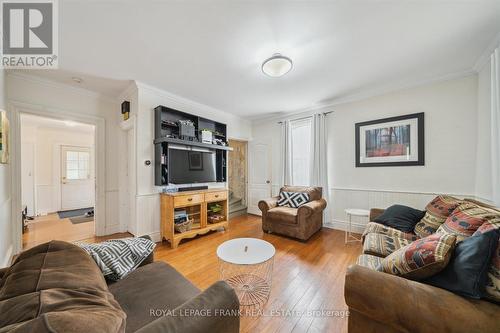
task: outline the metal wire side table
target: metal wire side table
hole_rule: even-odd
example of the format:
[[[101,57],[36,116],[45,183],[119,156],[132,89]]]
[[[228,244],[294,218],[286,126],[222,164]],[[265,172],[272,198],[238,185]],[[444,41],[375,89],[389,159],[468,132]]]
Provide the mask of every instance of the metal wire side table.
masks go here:
[[[238,238],[227,241],[220,245],[217,249],[221,279],[225,281],[234,288],[237,295],[242,306],[259,306],[265,304],[268,300],[271,289],[275,249],[273,245],[266,241],[253,238]]]

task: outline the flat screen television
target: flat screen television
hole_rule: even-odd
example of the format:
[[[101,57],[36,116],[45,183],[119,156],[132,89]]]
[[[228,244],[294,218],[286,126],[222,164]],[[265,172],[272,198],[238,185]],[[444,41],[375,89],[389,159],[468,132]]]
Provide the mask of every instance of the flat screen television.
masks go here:
[[[170,148],[168,156],[168,173],[169,183],[174,184],[206,183],[211,182],[216,182],[216,156],[215,152],[206,152],[176,149]]]

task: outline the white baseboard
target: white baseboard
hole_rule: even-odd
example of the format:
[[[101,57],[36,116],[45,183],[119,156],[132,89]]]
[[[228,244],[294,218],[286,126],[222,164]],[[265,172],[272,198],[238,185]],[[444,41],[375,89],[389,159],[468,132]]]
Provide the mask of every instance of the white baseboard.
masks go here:
[[[116,224],[116,225],[109,226],[105,226],[105,235],[109,235],[122,232],[120,224]]]
[[[333,220],[328,222],[324,222],[323,225],[324,227],[334,229],[336,230],[347,231],[348,221],[338,220]],[[362,234],[365,229],[366,225],[362,223],[352,222],[352,232]]]
[[[2,264],[1,262],[1,267],[6,267],[10,266],[11,262],[12,262],[13,252],[13,247],[11,244],[7,250],[7,252],[4,259],[3,260]]]
[[[147,234],[151,237],[152,241],[156,243],[161,242],[161,236],[160,232],[155,232]]]

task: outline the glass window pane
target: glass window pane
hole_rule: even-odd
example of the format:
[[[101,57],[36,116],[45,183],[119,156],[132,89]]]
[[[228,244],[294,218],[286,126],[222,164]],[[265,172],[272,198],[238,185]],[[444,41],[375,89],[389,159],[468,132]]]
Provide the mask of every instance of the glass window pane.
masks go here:
[[[68,180],[75,180],[79,179],[79,175],[78,170],[67,170],[67,172],[66,176]]]
[[[90,154],[87,152],[81,152],[80,151],[79,156],[80,161],[88,161],[90,158]]]
[[[69,170],[74,170],[79,168],[79,165],[78,161],[74,161],[68,160],[66,166],[68,171]]]
[[[87,160],[80,160],[79,163],[77,161],[78,168],[81,169],[89,169],[89,161]]]
[[[67,161],[71,160],[72,161],[78,161],[78,152],[72,151],[67,151],[66,156]]]
[[[79,179],[88,179],[89,177],[88,171],[86,170],[84,170],[80,169],[79,172]]]

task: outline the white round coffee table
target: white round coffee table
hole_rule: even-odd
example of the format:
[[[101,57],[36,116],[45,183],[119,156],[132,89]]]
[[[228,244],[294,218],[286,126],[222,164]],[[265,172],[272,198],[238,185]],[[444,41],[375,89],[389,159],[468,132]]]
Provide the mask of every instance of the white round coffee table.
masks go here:
[[[252,238],[237,238],[225,242],[217,248],[217,255],[219,259],[221,279],[225,281],[234,288],[239,299],[240,305],[247,306],[251,306],[264,304],[268,299],[270,293],[272,280],[272,274],[275,250],[274,246],[268,242],[260,239]]]

